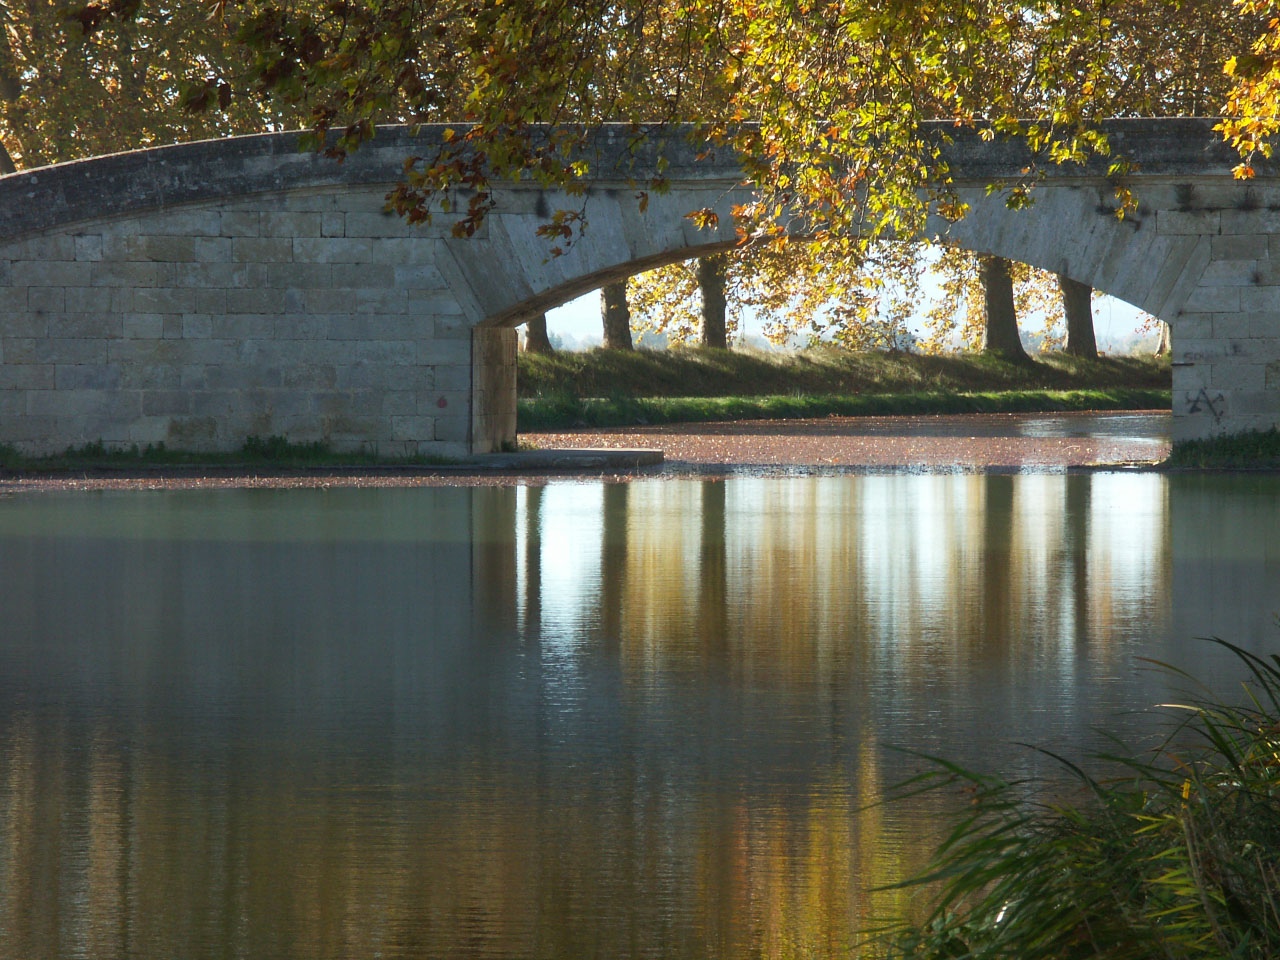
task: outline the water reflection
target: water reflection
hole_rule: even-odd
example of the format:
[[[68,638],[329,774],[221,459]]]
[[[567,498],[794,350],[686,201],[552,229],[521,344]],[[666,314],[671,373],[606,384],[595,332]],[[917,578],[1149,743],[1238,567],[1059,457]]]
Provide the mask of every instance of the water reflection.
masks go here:
[[[679,481],[461,489],[107,493],[0,501],[0,958],[173,956],[782,957],[837,954],[870,915],[909,908],[899,894],[868,889],[899,878],[923,855],[940,810],[866,805],[918,764],[886,743],[1028,773],[1042,760],[1011,743],[1021,739],[1079,752],[1108,715],[1161,699],[1166,680],[1143,670],[1138,655],[1190,664],[1225,683],[1232,673],[1191,637],[1213,631],[1263,650],[1280,638],[1280,486],[1273,477],[956,475]]]

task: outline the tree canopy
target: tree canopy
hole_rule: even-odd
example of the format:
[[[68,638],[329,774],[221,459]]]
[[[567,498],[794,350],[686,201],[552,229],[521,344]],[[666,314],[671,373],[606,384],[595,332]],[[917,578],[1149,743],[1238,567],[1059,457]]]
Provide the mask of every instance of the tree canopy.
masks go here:
[[[50,145],[96,143],[87,131],[100,120],[57,85],[91,61],[90,81],[137,111],[147,102],[118,95],[140,77],[170,103],[181,80],[193,130],[214,131],[267,123],[263,97],[278,117],[301,117],[328,151],[339,157],[373,135],[376,122],[449,122],[452,132],[432,155],[407,159],[404,182],[388,201],[413,222],[432,216],[453,187],[471,188],[454,229],[472,234],[491,206],[490,179],[520,174],[573,193],[593,171],[583,143],[602,120],[629,123],[637,143],[666,136],[681,123],[708,151],[722,145],[742,155],[758,200],[737,211],[745,238],[777,234],[788,226],[822,243],[822,259],[844,277],[866,262],[871,239],[918,235],[928,203],[959,217],[936,137],[925,136],[922,121],[945,120],[981,128],[986,136],[1023,136],[1041,164],[1069,162],[1111,150],[1099,121],[1105,117],[1215,112],[1225,106],[1224,132],[1247,156],[1269,153],[1268,138],[1279,128],[1280,46],[1275,3],[1262,0],[441,0],[220,0],[174,7],[154,0],[91,0],[63,24],[61,46],[42,24],[18,25],[16,5],[0,4],[8,38],[0,49],[0,97],[23,106],[6,111],[0,138],[16,143],[23,160],[61,157]],[[580,211],[559,210],[543,230],[561,249],[582,225]],[[167,113],[163,120],[125,123],[141,143],[179,131],[180,121]],[[665,186],[661,169],[637,187],[638,200]],[[1125,157],[1113,157],[1123,215]],[[1035,168],[1008,199],[1025,203]],[[52,0],[32,0],[23,10],[53,9]],[[16,100],[5,94],[13,79],[27,91]],[[689,211],[695,222],[709,223],[710,211]],[[31,133],[36,115],[48,133]]]
[[[139,3],[86,7],[70,15],[63,0],[0,1],[0,172],[163,143],[296,125],[302,118],[278,101],[266,102],[242,88],[234,98],[230,79],[247,77],[255,63],[233,33],[204,3]],[[208,87],[202,81],[211,75],[222,78]]]
[[[726,256],[727,327],[731,338],[741,330],[748,312],[755,312],[767,341],[780,345],[793,341],[831,341],[853,349],[902,348],[911,341],[906,324],[920,301],[919,244],[891,241],[870,246],[857,258],[828,257],[828,244],[782,237],[776,243],[748,245]],[[633,276],[629,282],[629,297],[638,327],[665,334],[670,343],[692,343],[699,333],[699,280],[695,261],[687,261]]]
[[[1242,155],[1243,161],[1237,169],[1237,175],[1246,178],[1254,175],[1252,160],[1257,156],[1272,157],[1271,141],[1280,130],[1280,6],[1272,0],[1234,0],[1242,16],[1262,21],[1253,43],[1226,61],[1224,71],[1234,82],[1223,110],[1224,119],[1220,129]]]
[[[380,119],[459,122],[454,136],[438,153],[414,163],[394,203],[411,219],[426,216],[443,190],[463,184],[478,190],[468,217],[484,216],[489,176],[525,172],[570,189],[591,169],[576,149],[592,125],[609,119],[631,122],[639,139],[678,122],[693,123],[700,141],[730,144],[745,157],[760,200],[744,213],[755,230],[774,228],[780,215],[800,219],[808,233],[913,234],[922,224],[921,196],[946,197],[946,173],[935,142],[921,133],[921,121],[940,118],[1025,138],[1046,164],[1110,150],[1097,121],[1107,116],[1213,111],[1228,100],[1232,80],[1221,68],[1260,31],[1260,2],[1220,0],[685,0],[521,0],[509,3],[397,0],[305,6],[256,0],[227,2],[240,18],[239,39],[256,52],[252,82],[308,112],[316,131],[340,130],[336,153],[356,146]],[[556,226],[571,234],[573,223],[562,218]]]

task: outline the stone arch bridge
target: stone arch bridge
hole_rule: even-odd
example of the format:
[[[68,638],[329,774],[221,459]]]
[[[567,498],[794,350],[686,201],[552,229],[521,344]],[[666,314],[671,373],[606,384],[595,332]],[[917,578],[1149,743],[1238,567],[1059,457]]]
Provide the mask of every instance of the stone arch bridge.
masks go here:
[[[653,147],[630,155],[623,128],[600,131],[585,206],[590,228],[566,255],[551,259],[535,227],[571,200],[522,181],[501,184],[496,210],[473,239],[453,239],[446,216],[430,227],[411,227],[381,208],[408,155],[425,152],[442,130],[387,129],[343,165],[298,149],[297,134],[274,134],[179,145],[108,156],[0,177],[0,441],[39,454],[97,440],[114,447],[161,442],[186,449],[233,449],[251,435],[327,441],[336,449],[373,448],[383,455],[458,455],[495,450],[515,439],[515,326],[533,314],[633,272],[733,245],[731,206],[745,198],[733,158],[699,160],[683,141],[667,147],[669,190],[640,211],[627,178],[653,170]],[[959,193],[973,208],[961,223],[936,225],[959,245],[1057,271],[1145,309],[1173,326],[1175,436],[1188,439],[1280,423],[1280,178],[1272,168],[1250,183],[1232,180],[1232,159],[1205,119],[1113,121],[1112,146],[1139,164],[1128,179],[1141,205],[1136,215],[1117,220],[1105,163],[1049,168],[1030,210],[1010,211],[985,185],[1017,177],[1028,162],[1020,147],[964,134],[947,150]],[[706,206],[718,210],[720,227],[700,230],[684,214]]]

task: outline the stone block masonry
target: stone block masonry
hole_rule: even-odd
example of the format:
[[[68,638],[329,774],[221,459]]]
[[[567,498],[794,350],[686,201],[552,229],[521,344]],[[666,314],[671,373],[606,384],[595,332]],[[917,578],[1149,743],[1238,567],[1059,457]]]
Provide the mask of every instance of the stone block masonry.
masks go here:
[[[381,217],[360,213],[347,225],[348,207],[379,210],[385,186],[336,194],[332,189],[297,191],[81,224],[0,245],[0,439],[36,455],[96,441],[114,447],[160,443],[192,450],[235,450],[250,436],[284,435],[294,442],[324,441],[337,450],[372,450],[383,455],[463,456],[471,452],[471,330],[448,321],[461,312],[433,259],[433,238],[415,238],[413,248],[383,249]]]
[[[470,431],[480,448],[499,450],[510,444],[516,435],[517,368],[516,363],[517,335],[513,328],[481,328],[473,331],[471,382],[473,386]]]
[[[750,198],[736,157],[677,139],[632,150],[630,128],[603,126],[587,153],[592,169],[582,196],[564,197],[523,181],[496,185],[494,210],[475,238],[453,239],[449,219],[413,227],[382,209],[408,155],[428,156],[444,128],[388,129],[342,165],[297,149],[297,135],[278,134],[210,141],[109,156],[0,177],[0,442],[41,454],[99,441],[115,448],[156,443],[196,450],[235,450],[251,435],[326,442],[338,450],[454,456],[499,450],[515,441],[515,326],[550,307],[641,270],[735,246],[733,207]],[[1170,323],[1174,333],[1174,434],[1184,439],[1280,425],[1280,169],[1265,163],[1252,183],[1234,181],[1231,156],[1205,119],[1113,121],[1106,127],[1113,149],[1138,164],[1128,183],[1140,207],[1122,220],[1113,215],[1115,185],[1104,158],[1045,170],[1030,210],[1012,211],[988,185],[1017,182],[1035,161],[1018,145],[948,128],[944,150],[957,193],[972,209],[959,223],[933,218],[929,231],[946,242],[1055,271],[1128,301]],[[581,210],[590,226],[562,256],[552,256],[536,228],[562,207]],[[661,155],[670,189],[638,208],[634,187],[658,169]],[[706,207],[719,214],[717,226],[699,230],[686,215]]]
[[[1280,263],[1270,258],[1280,227],[1279,196],[1270,196],[1268,205],[1259,204],[1259,191],[1274,192],[1274,186],[1254,184],[1202,198],[1183,196],[1185,210],[1156,213],[1158,231],[1168,218],[1181,217],[1180,230],[1193,218],[1201,225],[1196,236],[1199,258],[1190,258],[1183,276],[1184,296],[1165,313],[1173,331],[1173,400],[1175,441],[1272,428],[1280,425],[1280,377],[1268,373],[1280,369]],[[1194,210],[1197,205],[1216,205],[1214,209]]]
[[[658,213],[636,220],[627,136],[605,131],[600,155],[615,158],[614,182],[591,197],[599,227],[567,257],[552,260],[535,230],[549,208],[572,203],[527,184],[509,184],[490,222],[472,240],[453,240],[449,222],[412,226],[384,210],[386,194],[424,140],[404,130],[389,130],[342,165],[299,151],[294,134],[236,138],[124,154],[0,177],[0,441],[39,455],[99,441],[113,448],[156,443],[196,450],[236,450],[248,436],[282,435],[295,442],[324,441],[337,450],[370,450],[382,455],[459,456],[502,449],[515,443],[515,326],[543,302],[558,303],[632,270],[636,261],[660,262],[732,244],[732,189],[740,177],[736,163],[676,165],[683,187],[653,204]],[[716,205],[726,225],[719,234],[700,236],[683,217],[689,208]]]

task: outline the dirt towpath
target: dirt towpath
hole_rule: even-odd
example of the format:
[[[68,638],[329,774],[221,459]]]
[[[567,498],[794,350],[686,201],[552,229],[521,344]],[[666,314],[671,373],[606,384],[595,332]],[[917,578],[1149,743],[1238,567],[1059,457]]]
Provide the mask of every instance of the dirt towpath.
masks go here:
[[[761,467],[856,467],[930,470],[1012,468],[1066,468],[1098,464],[1126,463],[1161,460],[1169,453],[1170,414],[1159,410],[1115,413],[977,414],[930,416],[837,417],[811,420],[761,420],[592,429],[521,434],[521,440],[541,448],[658,448],[664,451],[668,464],[756,466]]]
[[[20,493],[128,489],[174,490],[179,489],[453,486],[536,484],[565,479],[623,481],[639,476],[672,479],[694,473],[744,472],[762,475],[800,471],[989,471],[1056,470],[1103,464],[1131,464],[1161,460],[1169,451],[1170,414],[1158,411],[1113,413],[1010,414],[847,418],[722,422],[522,434],[521,440],[543,449],[656,448],[665,451],[665,465],[635,469],[525,470],[480,470],[422,468],[210,471],[182,469],[0,477],[0,497]]]

